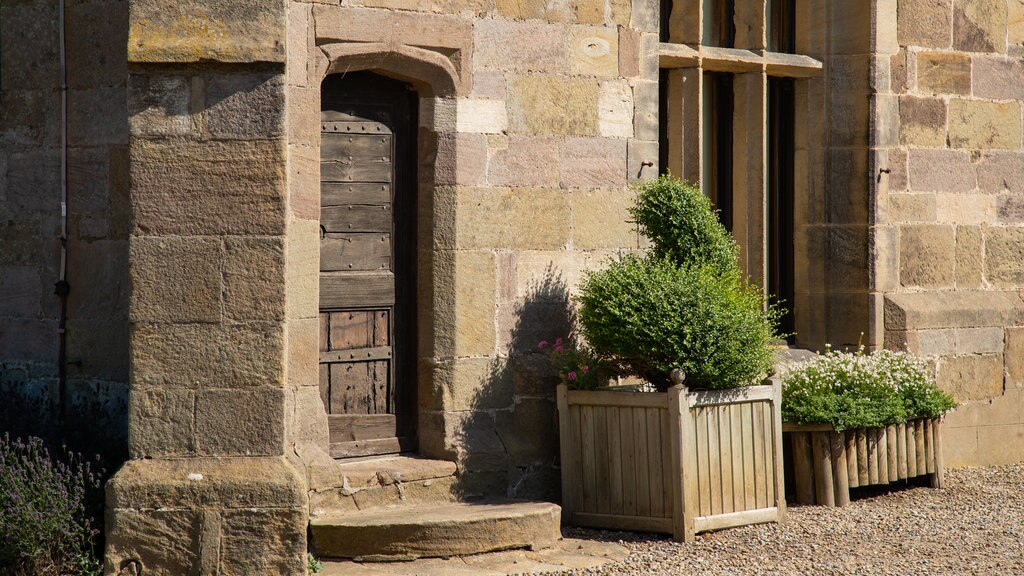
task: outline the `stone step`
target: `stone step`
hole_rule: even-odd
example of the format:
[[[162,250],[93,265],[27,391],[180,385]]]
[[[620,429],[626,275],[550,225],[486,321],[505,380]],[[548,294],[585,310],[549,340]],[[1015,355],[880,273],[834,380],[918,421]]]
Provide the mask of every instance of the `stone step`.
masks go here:
[[[560,538],[560,506],[545,502],[496,501],[478,503],[466,502],[413,505],[365,510],[346,513],[331,513],[312,518],[310,522],[314,547],[318,555],[327,558],[349,558],[366,561],[394,561],[430,557],[448,557],[519,548],[541,549],[554,545]]]
[[[455,502],[461,497],[457,486],[456,467],[454,462],[407,456],[385,456],[339,461],[330,471],[337,479],[325,486],[312,490],[310,494],[310,510],[313,517],[336,513],[345,513],[374,508],[412,504]]]

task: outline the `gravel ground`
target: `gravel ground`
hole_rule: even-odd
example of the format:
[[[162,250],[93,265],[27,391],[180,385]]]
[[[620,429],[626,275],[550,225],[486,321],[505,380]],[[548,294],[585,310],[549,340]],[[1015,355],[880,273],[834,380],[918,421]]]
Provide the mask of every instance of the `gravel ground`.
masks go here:
[[[925,487],[911,487],[863,493],[845,509],[810,506],[789,507],[788,521],[783,525],[751,526],[702,535],[694,543],[678,543],[656,535],[576,529],[565,531],[570,537],[623,543],[631,552],[627,560],[594,569],[562,573],[582,575],[815,575],[1024,575],[1024,465],[946,471],[946,489],[936,490]]]

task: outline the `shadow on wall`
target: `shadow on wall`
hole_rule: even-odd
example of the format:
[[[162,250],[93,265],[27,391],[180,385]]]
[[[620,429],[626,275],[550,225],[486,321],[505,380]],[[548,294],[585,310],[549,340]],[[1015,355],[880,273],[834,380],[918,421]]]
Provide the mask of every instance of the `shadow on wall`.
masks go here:
[[[558,428],[555,393],[559,378],[550,366],[547,355],[537,348],[538,341],[568,336],[575,322],[567,285],[559,272],[549,265],[541,279],[530,284],[526,295],[509,304],[511,319],[499,338],[505,348],[502,355],[491,360],[470,402],[470,408],[460,423],[456,437],[460,464],[460,487],[463,497],[499,496],[560,502],[560,486]]]

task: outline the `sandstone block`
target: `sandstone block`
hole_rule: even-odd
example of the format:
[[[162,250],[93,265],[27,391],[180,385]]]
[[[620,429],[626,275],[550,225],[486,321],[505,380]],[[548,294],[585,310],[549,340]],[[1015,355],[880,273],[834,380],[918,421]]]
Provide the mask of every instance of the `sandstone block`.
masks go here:
[[[869,285],[868,248],[868,226],[855,225],[853,226],[834,226],[829,232],[829,243],[831,267],[830,271],[831,275],[830,283],[834,290],[849,292],[866,291]]]
[[[305,576],[307,572],[306,551],[307,512],[301,509],[228,510],[223,512],[219,551],[220,559],[220,574],[227,576],[245,576],[255,574],[279,574],[283,576]]]
[[[221,316],[221,268],[222,250],[220,240],[211,238],[162,237],[134,237],[130,245],[130,275],[133,291],[129,313],[131,320],[138,322],[218,322]]]
[[[475,51],[473,60],[475,70],[489,70],[519,72],[537,72],[556,73],[568,71],[568,39],[566,27],[560,25],[543,23],[535,21],[523,22],[484,19],[476,21],[474,25],[473,44]],[[508,57],[512,53],[516,57]]]
[[[504,73],[498,72],[488,72],[482,71],[474,74],[472,94],[473,98],[483,98],[505,100],[506,96],[506,85]]]
[[[107,535],[104,574],[120,574],[124,566],[135,563],[137,572],[142,570],[156,574],[197,574],[199,565],[200,511],[194,510],[157,509],[153,510],[112,509],[108,515],[110,524],[106,527]]]
[[[906,94],[910,89],[910,84],[908,78],[908,52],[904,49],[900,49],[897,53],[890,56],[890,61],[889,65],[890,77],[889,83],[891,91],[896,94]]]
[[[954,329],[934,329],[932,330],[922,330],[915,333],[907,333],[913,336],[908,338],[909,350],[913,353],[922,356],[950,356],[956,354],[956,333]]]
[[[512,404],[511,374],[504,364],[505,360],[496,358],[460,358],[438,363],[434,372],[434,385],[441,394],[432,408],[455,412],[462,411],[505,409]]]
[[[978,171],[978,185],[983,192],[1000,192],[1005,191],[1018,195],[1024,191],[1024,171],[1019,170],[1024,161],[1024,154],[1013,152],[991,151],[982,153],[977,165]]]
[[[655,141],[647,141],[636,139],[627,141],[627,175],[630,183],[656,178],[659,172],[659,143]]]
[[[314,39],[314,29],[310,26],[311,14],[311,6],[295,4],[289,6],[288,13],[288,35],[286,72],[287,76],[287,84],[295,86],[306,86],[308,82],[310,69],[315,65],[309,55]]]
[[[556,406],[552,399],[532,398],[523,398],[518,400],[510,411],[501,411],[496,413],[496,429],[509,455],[509,461],[512,466],[521,467],[544,465],[554,465],[558,459],[558,444],[549,440],[558,436],[558,423]]]
[[[898,38],[901,46],[919,46],[929,48],[947,48],[951,46],[952,30],[952,21],[951,0],[901,0],[898,5]]]
[[[561,168],[560,173],[560,183],[562,188],[623,188],[626,183],[626,142],[622,140],[602,138],[569,138],[560,147]]]
[[[634,107],[633,90],[625,80],[609,80],[601,83],[599,88],[598,105],[598,122],[601,136],[619,138],[633,138]]]
[[[287,316],[291,319],[312,319],[317,317],[319,310],[319,239],[320,233],[318,220],[292,219],[289,225],[289,232],[286,238],[286,277],[287,287],[286,296]]]
[[[918,92],[937,94],[958,94],[963,95],[970,94],[971,86],[971,60],[966,54],[945,52],[919,52],[916,59],[917,87]]]
[[[23,266],[2,266],[0,270],[0,293],[4,294],[4,298],[0,302],[0,316],[7,317],[19,316],[38,317],[42,312],[40,296],[46,292],[40,278],[40,271],[37,267]]]
[[[938,222],[947,222],[965,225],[980,224],[994,221],[996,217],[996,197],[991,195],[963,194],[936,194],[937,218]]]
[[[908,166],[910,190],[918,192],[931,192],[935,191],[950,192],[968,192],[974,190],[977,184],[974,165],[972,165],[966,152],[950,150],[911,149],[908,154]]]
[[[1004,223],[1010,223],[1017,224],[1024,223],[1024,199],[1017,195],[1010,193],[1002,193],[997,196],[997,207],[998,221]]]
[[[955,330],[956,336],[956,353],[961,355],[974,354],[1001,354],[1004,350],[1004,330],[999,327],[984,327],[982,328],[959,328]]]
[[[572,213],[573,221],[572,234],[573,244],[577,249],[634,248],[638,243],[635,225],[631,223],[627,210],[633,200],[633,194],[623,190],[582,190],[572,192]]]
[[[1024,63],[1019,59],[1007,59],[996,57],[975,57],[973,63],[973,95],[982,98],[1001,100],[1024,100]]]
[[[598,135],[598,85],[593,81],[550,76],[512,76],[509,83],[509,113],[510,133],[568,135]]]
[[[494,320],[496,303],[495,263],[493,254],[485,252],[457,252],[455,256],[454,300],[455,330],[454,354],[458,356],[481,355],[486,356],[495,354],[496,336]]]
[[[152,142],[137,140],[131,146],[131,177],[136,231],[146,234],[243,234],[284,235],[285,174],[285,147],[283,142],[273,141],[190,142],[181,140]]]
[[[554,189],[502,188],[489,189],[459,188],[457,197],[456,222],[456,246],[460,249],[559,249],[567,244],[569,232],[569,198],[566,192]]]
[[[872,118],[870,126],[870,140],[876,147],[897,147],[900,143],[902,126],[900,120],[901,107],[899,98],[894,95],[886,94],[871,95],[870,103]]]
[[[136,388],[131,391],[131,401],[129,405],[129,418],[131,433],[129,444],[129,449],[133,458],[169,456],[187,456],[195,453],[194,392],[190,390],[168,390]]]
[[[970,462],[988,466],[993,466],[1014,464],[1024,459],[1024,425],[1018,424],[997,426],[982,426],[977,429],[978,439],[978,451]]]
[[[945,146],[946,140],[946,106],[944,100],[937,98],[920,98],[909,96],[899,98],[899,128],[900,142],[905,145],[940,148]]]
[[[1002,354],[986,354],[982,355],[964,355],[939,358],[936,371],[936,384],[950,394],[959,402],[987,400],[1001,395],[1003,390],[1003,361]]]
[[[80,88],[123,85],[127,75],[126,40],[128,13],[127,3],[117,2],[80,2],[65,5],[66,28],[65,32],[68,84],[70,88]],[[43,54],[57,47],[55,42],[45,49],[25,50],[26,45],[18,45],[22,50],[17,61]],[[39,22],[43,26],[52,26],[54,22]],[[34,40],[40,43],[44,41],[45,36]],[[23,29],[22,34],[30,31]]]
[[[1024,227],[992,227],[986,229],[984,243],[985,278],[995,286],[1010,288],[1015,288],[1024,284]]]
[[[15,213],[24,214],[36,212],[43,212],[60,202],[60,178],[60,152],[46,150],[10,154],[7,159],[6,188],[6,203]]]
[[[974,149],[1019,149],[1022,143],[1021,132],[1021,110],[1019,102],[999,103],[960,99],[951,99],[949,106],[949,118],[948,122],[949,142],[952,147]]]
[[[507,302],[498,307],[498,328],[499,346],[511,354],[534,351],[540,340],[551,340],[556,334],[568,334],[571,329],[570,310],[567,301],[556,302],[539,299],[527,299],[513,303]]]
[[[901,248],[900,255],[901,285],[905,287],[943,287],[952,286],[954,279],[954,227],[942,225],[901,226]]]
[[[68,142],[72,145],[123,145],[128,143],[128,124],[123,120],[127,106],[127,96],[124,86],[119,87],[99,88],[83,90],[71,90],[68,94]]]
[[[529,137],[513,136],[495,143],[499,147],[489,150],[490,161],[487,166],[487,180],[490,184],[500,186],[554,186],[558,183],[559,166],[558,145],[555,139],[547,137]]]
[[[943,448],[945,465],[959,467],[975,464],[978,460],[978,427],[943,427]]]
[[[948,293],[934,292],[926,292],[891,294],[885,295],[885,330],[900,330],[934,328],[991,326],[1000,326],[1012,323],[1022,305],[1015,293],[992,291],[959,291],[956,298],[950,298]]]
[[[983,262],[982,229],[978,226],[958,226],[956,232],[956,284],[958,288],[980,288],[983,284],[982,274],[983,270]]]
[[[221,356],[225,372],[225,379],[220,387],[245,387],[266,386],[277,387],[282,386],[284,379],[283,360],[285,356],[284,327],[280,322],[255,322],[225,325],[221,344],[222,352]]]
[[[576,21],[582,24],[602,24],[606,21],[607,0],[572,0],[572,4],[575,10]]]
[[[638,140],[651,141],[657,141],[659,133],[659,84],[653,81],[637,80],[634,86],[634,112],[633,123],[634,135]]]
[[[613,28],[592,26],[573,26],[569,34],[569,51],[570,73],[603,77],[618,77],[618,60],[619,54],[617,29]]]
[[[1018,327],[1005,327],[1005,364],[1006,386],[1009,388],[1024,389],[1024,328]]]
[[[650,3],[639,2],[634,3],[630,18],[629,26],[642,32],[657,34],[659,30],[660,17],[659,8],[657,5]]]
[[[515,19],[537,19],[542,20],[547,19],[548,8],[548,4],[547,0],[496,0],[495,7],[497,14]]]
[[[25,3],[5,5],[4,15],[0,27],[0,50],[7,55],[18,54],[17,58],[6,56],[0,64],[0,71],[4,79],[4,90],[46,90],[58,88],[60,84],[59,73],[57,6],[44,3]]]
[[[300,444],[318,449],[326,456],[326,452],[329,448],[329,435],[327,415],[324,403],[320,395],[319,387],[315,385],[317,381],[317,364],[313,363],[313,377],[309,382],[315,384],[294,388],[286,389],[286,402],[285,406],[286,414],[286,441],[288,445],[295,444]],[[311,463],[306,466],[311,478],[317,473],[313,470],[318,467],[319,463]],[[310,480],[311,485],[315,478]]]
[[[224,249],[223,280],[224,313],[226,317],[239,321],[254,320],[283,320],[285,315],[285,269],[283,240],[278,237],[260,237],[252,238],[237,237],[225,239]]]
[[[206,128],[212,137],[218,139],[271,139],[280,137],[284,133],[285,99],[284,74],[253,74],[231,75],[205,76],[205,108],[203,115]]]
[[[175,3],[172,7],[158,0],[145,0],[131,4],[128,39],[128,61],[140,63],[189,63],[206,61],[223,62],[266,62],[283,63],[285,59],[287,4],[278,0],[232,0],[214,3],[193,0]]]
[[[869,285],[876,291],[889,291],[897,289],[899,282],[899,260],[898,227],[892,226],[874,226],[869,229],[869,235],[873,246],[874,262],[869,264]],[[801,276],[797,275],[798,282]]]
[[[197,391],[195,408],[196,450],[197,454],[222,457],[233,456],[275,456],[283,453],[284,439],[284,394],[281,388],[256,388],[227,390],[205,389]]]
[[[482,185],[487,181],[488,155],[488,141],[486,135],[471,133],[446,133],[437,135],[437,157],[445,160],[434,163],[434,181],[439,184]]]
[[[131,325],[130,335],[133,377],[139,385],[161,389],[188,388],[215,385],[222,381],[224,373],[222,368],[221,351],[222,333],[215,324],[196,324],[176,325],[139,323]]]
[[[868,170],[867,164],[868,160],[866,150],[834,149],[831,152],[832,166],[827,176],[831,181],[832,190],[841,190],[842,194],[834,194],[828,208],[831,212],[830,221],[835,223],[850,224],[859,224],[866,223],[869,206],[869,197],[868,180],[865,176]]]
[[[640,72],[640,64],[642,56],[642,36],[637,30],[624,26],[620,26],[618,30],[618,67],[620,76],[627,78],[631,78],[639,76]]]
[[[1008,20],[1007,40],[1011,44],[1024,44],[1024,0],[1007,0]]]
[[[507,128],[508,124],[505,102],[500,100],[468,99],[458,99],[457,109],[458,107],[456,126],[457,132],[491,134],[503,133]]]
[[[172,76],[132,74],[128,78],[128,114],[130,131],[132,135],[144,137],[186,135],[192,131],[193,121],[190,113],[191,88],[188,79],[182,76]]]
[[[904,194],[890,194],[888,198],[887,215],[889,221],[895,223],[920,222],[932,222],[936,220],[937,214],[936,196],[931,194]]]
[[[958,50],[973,52],[992,52],[1005,53],[1008,15],[1006,0],[953,0],[953,47]]]

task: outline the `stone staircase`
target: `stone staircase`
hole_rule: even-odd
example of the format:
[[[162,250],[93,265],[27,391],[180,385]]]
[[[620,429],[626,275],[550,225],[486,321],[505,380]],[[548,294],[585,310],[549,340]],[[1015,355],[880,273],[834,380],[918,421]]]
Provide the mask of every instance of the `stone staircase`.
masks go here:
[[[394,561],[421,558],[458,556],[518,548],[540,549],[554,545],[560,538],[560,506],[545,502],[471,500],[459,492],[455,463],[405,456],[391,456],[348,460],[337,464],[344,479],[340,487],[310,493],[312,541],[317,555],[326,558],[349,558],[364,561]]]

